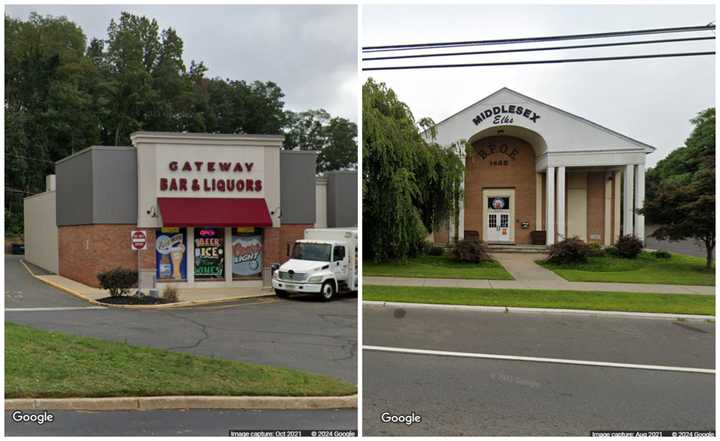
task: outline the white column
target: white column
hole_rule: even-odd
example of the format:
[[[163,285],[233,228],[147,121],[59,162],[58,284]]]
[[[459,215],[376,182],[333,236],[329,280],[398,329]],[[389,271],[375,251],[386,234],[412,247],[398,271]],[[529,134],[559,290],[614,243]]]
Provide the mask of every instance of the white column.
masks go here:
[[[557,221],[558,241],[566,240],[566,191],[565,168],[566,167],[562,166],[557,168],[557,191],[556,189],[557,197]]]
[[[643,208],[644,204],[645,190],[645,168],[644,164],[639,164],[635,166],[635,219],[634,217],[635,225],[635,235],[644,243],[645,238],[644,219],[644,215],[638,213],[637,211]]]
[[[607,246],[611,245],[612,241],[612,191],[613,183],[611,178],[612,174],[607,172],[605,177],[604,200],[603,220],[604,222],[603,241],[603,245]]]
[[[621,187],[622,171],[615,171],[613,178],[614,187],[613,214],[614,215],[613,222],[613,236],[612,243],[615,243],[619,238],[620,233],[620,229],[621,205]]]
[[[232,232],[233,228],[229,227],[225,227],[224,231],[225,237],[224,247],[225,259],[225,282],[229,285],[233,282],[232,266],[232,259],[233,255],[232,246]]]
[[[546,245],[552,245],[555,241],[555,221],[554,217],[555,211],[555,167],[548,167],[546,174]]]
[[[633,227],[634,214],[633,210],[634,194],[634,164],[629,164],[625,166],[624,175],[624,179],[623,209],[623,235],[634,235],[635,233]]]
[[[458,202],[458,240],[464,240],[464,179],[460,186],[461,196]],[[465,160],[463,156],[463,162]]]
[[[536,173],[536,200],[535,207],[536,211],[535,230],[542,230],[542,173]]]

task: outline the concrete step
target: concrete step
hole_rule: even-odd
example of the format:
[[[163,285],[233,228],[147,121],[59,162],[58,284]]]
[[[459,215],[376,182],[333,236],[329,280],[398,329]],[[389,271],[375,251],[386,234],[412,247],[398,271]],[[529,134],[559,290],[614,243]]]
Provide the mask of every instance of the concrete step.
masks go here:
[[[495,244],[487,246],[490,253],[530,253],[545,254],[548,250],[547,246],[541,245],[500,245]]]

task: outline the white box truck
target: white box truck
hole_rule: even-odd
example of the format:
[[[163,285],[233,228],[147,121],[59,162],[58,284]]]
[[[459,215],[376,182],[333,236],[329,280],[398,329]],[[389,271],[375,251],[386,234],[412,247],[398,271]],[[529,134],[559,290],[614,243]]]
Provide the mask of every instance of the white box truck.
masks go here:
[[[273,271],[272,285],[277,296],[285,297],[292,293],[309,293],[318,294],[325,302],[334,298],[340,293],[358,291],[358,238],[357,229],[337,228],[325,228],[323,229],[307,229],[304,233],[304,239],[296,241],[289,260]]]

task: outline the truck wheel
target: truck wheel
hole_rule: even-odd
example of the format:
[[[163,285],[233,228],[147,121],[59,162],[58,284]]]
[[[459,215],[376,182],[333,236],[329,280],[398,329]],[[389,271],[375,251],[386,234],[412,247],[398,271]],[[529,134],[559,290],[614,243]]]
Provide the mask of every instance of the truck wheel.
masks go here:
[[[287,298],[288,296],[288,295],[287,291],[276,289],[275,290],[275,295],[281,298]]]
[[[336,293],[335,284],[331,281],[326,281],[321,288],[321,297],[323,301],[329,301],[334,299]]]

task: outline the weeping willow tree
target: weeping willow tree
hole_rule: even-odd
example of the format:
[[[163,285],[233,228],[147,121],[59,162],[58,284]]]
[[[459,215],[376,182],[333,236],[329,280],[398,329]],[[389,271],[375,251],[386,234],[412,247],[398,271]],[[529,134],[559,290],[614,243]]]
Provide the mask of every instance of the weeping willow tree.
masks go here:
[[[449,146],[440,146],[435,141],[434,122],[426,118],[416,122],[408,106],[397,98],[396,94],[384,84],[369,79],[363,86],[363,247],[365,257],[376,261],[403,260],[417,252],[429,231],[436,230],[452,215],[457,215],[464,172],[463,162],[460,156],[464,150],[464,143],[460,142]]]

